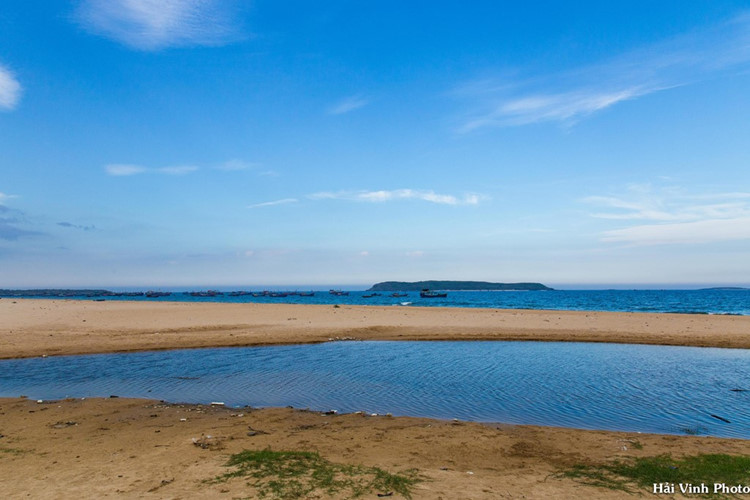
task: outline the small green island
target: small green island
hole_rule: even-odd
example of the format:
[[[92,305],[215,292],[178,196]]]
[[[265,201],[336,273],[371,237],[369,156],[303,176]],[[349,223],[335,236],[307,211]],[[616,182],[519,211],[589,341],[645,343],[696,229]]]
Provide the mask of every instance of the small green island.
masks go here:
[[[415,291],[420,291],[424,289],[447,291],[550,291],[555,289],[546,286],[540,283],[496,283],[480,281],[448,281],[428,280],[430,281],[407,282],[393,281],[389,281],[377,283],[366,291],[398,292]]]

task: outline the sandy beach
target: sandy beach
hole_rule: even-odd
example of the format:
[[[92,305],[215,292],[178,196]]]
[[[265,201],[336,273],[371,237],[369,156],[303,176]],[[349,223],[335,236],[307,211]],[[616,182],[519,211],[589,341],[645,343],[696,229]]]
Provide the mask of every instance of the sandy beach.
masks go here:
[[[243,346],[323,342],[338,338],[351,338],[363,340],[510,340],[608,342],[715,347],[750,348],[750,317],[705,315],[564,311],[474,309],[466,308],[426,308],[391,306],[343,306],[321,305],[190,303],[168,302],[41,300],[1,299],[0,304],[0,359],[57,355],[228,346]]]
[[[316,451],[331,462],[355,465],[376,466],[393,473],[415,468],[423,481],[414,486],[414,499],[575,498],[630,498],[651,493],[636,488],[633,494],[585,485],[559,475],[577,464],[593,464],[631,457],[651,456],[667,453],[677,456],[705,453],[750,454],[750,441],[688,436],[655,435],[438,421],[419,418],[325,414],[284,408],[259,410],[173,404],[114,398],[36,403],[25,399],[0,399],[0,488],[5,498],[257,498],[256,492],[242,477],[215,484],[205,482],[227,472],[226,462],[229,455],[247,449],[299,450]],[[388,491],[375,491],[362,498],[374,498]],[[330,498],[326,494],[307,498]]]
[[[630,493],[591,486],[560,475],[575,466],[608,463],[617,459],[671,454],[676,457],[705,453],[750,454],[750,441],[692,436],[658,435],[429,420],[420,418],[325,414],[289,408],[241,409],[115,398],[37,402],[23,398],[0,399],[0,488],[6,498],[257,498],[258,492],[241,477],[218,483],[210,480],[227,472],[227,457],[243,450],[312,450],[333,463],[380,468],[394,474],[414,468],[422,481],[414,486],[413,499],[563,498],[623,498],[652,494],[641,488]],[[0,358],[221,346],[239,346],[323,342],[338,338],[406,340],[526,340],[614,342],[750,348],[750,317],[727,316],[393,307],[91,301],[1,299],[0,304]],[[362,498],[374,498],[388,491],[372,491]],[[305,498],[330,498],[321,492]]]

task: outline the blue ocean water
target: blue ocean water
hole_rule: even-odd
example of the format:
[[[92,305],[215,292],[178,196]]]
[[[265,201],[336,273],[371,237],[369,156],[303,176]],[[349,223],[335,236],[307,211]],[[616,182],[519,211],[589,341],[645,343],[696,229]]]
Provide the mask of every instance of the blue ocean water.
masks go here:
[[[67,397],[104,397],[112,395],[197,403],[222,401],[229,405],[308,407],[315,410],[361,411],[437,418],[610,430],[750,438],[750,350],[585,343],[503,342],[332,342],[314,345],[211,349],[39,358],[0,361],[0,397],[26,395],[35,399],[57,399]]]
[[[386,292],[379,296],[365,297],[373,292],[351,291],[346,295],[333,295],[326,291],[315,291],[313,296],[289,295],[285,297],[255,296],[250,295],[232,296],[227,293],[210,297],[196,297],[184,292],[173,292],[168,296],[155,298],[137,297],[106,297],[105,300],[184,301],[193,302],[239,302],[313,304],[389,305],[439,307],[474,307],[481,308],[569,310],[717,314],[750,315],[750,289],[664,290],[570,290],[499,292],[463,292],[449,291],[446,298],[421,298],[417,292],[408,292],[405,297],[392,297]],[[69,298],[92,300],[91,297],[74,296]]]

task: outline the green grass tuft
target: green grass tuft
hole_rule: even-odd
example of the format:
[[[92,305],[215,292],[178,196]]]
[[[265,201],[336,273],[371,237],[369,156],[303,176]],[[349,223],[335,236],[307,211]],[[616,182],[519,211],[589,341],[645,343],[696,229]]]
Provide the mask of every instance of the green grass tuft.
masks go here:
[[[639,458],[599,465],[579,465],[561,474],[561,475],[589,485],[631,492],[630,486],[634,485],[651,491],[655,483],[689,484],[694,485],[706,484],[712,492],[714,483],[724,483],[728,485],[750,485],[750,456],[738,456],[722,454],[703,454],[676,459],[668,455]],[[706,495],[695,495],[707,498],[725,498],[725,496],[710,493]]]
[[[26,450],[12,448],[8,448],[0,447],[0,453],[4,453],[14,455],[19,455],[27,452],[26,451]]]
[[[260,497],[271,497],[285,500],[303,498],[315,492],[331,495],[341,493],[355,498],[374,491],[381,492],[394,492],[410,499],[412,486],[420,481],[414,469],[400,474],[393,474],[376,467],[335,464],[323,458],[317,452],[291,451],[275,451],[267,450],[245,450],[231,456],[226,465],[235,469],[218,477],[213,481],[220,482],[237,477],[247,477],[251,486],[255,487]]]

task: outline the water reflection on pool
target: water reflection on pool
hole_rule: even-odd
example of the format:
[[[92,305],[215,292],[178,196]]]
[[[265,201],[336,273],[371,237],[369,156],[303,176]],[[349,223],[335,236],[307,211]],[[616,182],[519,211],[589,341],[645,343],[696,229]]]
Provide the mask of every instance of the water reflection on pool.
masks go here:
[[[664,433],[694,433],[750,439],[750,350],[581,343],[501,342],[335,342],[315,345],[207,349],[8,360],[0,362],[0,396],[27,395],[35,400],[116,395],[190,402],[224,401],[228,405],[308,407],[321,410],[357,411],[509,423]]]

